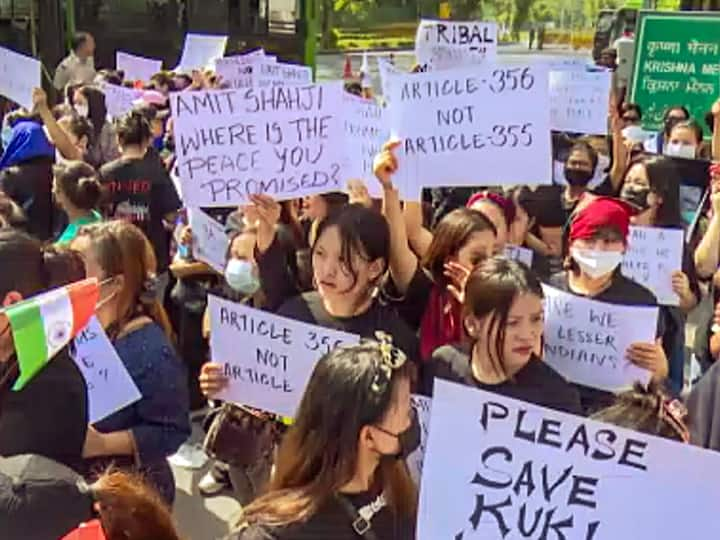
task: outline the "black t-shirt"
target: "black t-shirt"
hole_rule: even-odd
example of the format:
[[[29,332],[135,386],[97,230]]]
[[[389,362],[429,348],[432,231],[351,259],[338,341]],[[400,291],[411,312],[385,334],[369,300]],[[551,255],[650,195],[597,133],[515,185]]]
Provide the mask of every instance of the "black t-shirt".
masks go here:
[[[552,368],[541,360],[534,357],[520,370],[516,373],[512,380],[497,384],[486,384],[479,381],[473,376],[471,366],[471,357],[467,348],[455,345],[449,345],[437,349],[432,355],[435,377],[477,388],[511,398],[567,413],[581,415],[580,397],[577,390]]]
[[[360,540],[361,536],[354,531],[348,510],[344,508],[338,500],[332,498],[323,505],[318,512],[307,521],[282,528],[271,528],[257,525],[251,526],[231,536],[231,540]],[[371,523],[372,530],[379,540],[415,540],[415,524],[413,519],[403,518],[397,516],[386,506],[373,516]],[[363,493],[344,496],[357,510],[369,504],[376,498],[369,493]]]
[[[590,299],[611,304],[630,306],[658,306],[657,300],[653,293],[643,286],[622,275],[619,269],[615,271],[610,287]],[[578,385],[584,410],[589,414],[612,404],[614,400],[614,393]],[[570,289],[567,272],[560,272],[550,277],[548,285],[577,296],[581,296]],[[659,312],[656,333],[656,337],[662,337],[664,343],[667,326],[667,313],[661,305]]]
[[[164,216],[179,209],[181,203],[171,179],[155,152],[148,152],[142,159],[120,158],[103,166],[99,171],[103,183],[109,190],[110,197],[108,214],[110,218],[129,221],[141,228],[153,245],[158,263],[158,272],[164,272],[169,264],[170,233],[166,229],[163,223]]]
[[[0,456],[7,457],[23,454],[38,454],[54,460],[76,470],[81,470],[83,448],[88,424],[87,388],[84,377],[68,354],[68,348],[63,348],[20,392],[13,392],[11,388],[17,377],[10,377],[5,386],[0,386]],[[2,368],[7,369],[11,365],[8,361]],[[5,376],[1,369],[0,376]]]
[[[388,274],[388,276],[381,290],[384,299],[392,303],[396,308],[399,314],[410,327],[415,330],[419,330],[431,296],[432,290],[435,284],[428,272],[419,264],[418,264],[414,275],[404,295],[400,295],[395,284]]]
[[[277,311],[278,315],[327,328],[338,330],[358,335],[363,338],[375,339],[375,332],[379,330],[392,336],[394,345],[405,353],[408,359],[418,366],[421,364],[420,360],[419,341],[416,335],[398,315],[392,307],[383,304],[377,299],[373,301],[369,309],[364,313],[351,317],[342,318],[332,316],[325,308],[320,295],[317,291],[311,291],[295,297],[285,302]],[[428,389],[422,383],[419,391],[426,393]]]

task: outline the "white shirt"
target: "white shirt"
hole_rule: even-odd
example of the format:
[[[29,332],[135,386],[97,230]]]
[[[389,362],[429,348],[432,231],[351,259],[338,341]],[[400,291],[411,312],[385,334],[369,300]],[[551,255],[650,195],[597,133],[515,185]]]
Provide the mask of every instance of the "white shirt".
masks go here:
[[[94,63],[94,58],[91,57],[84,60],[80,59],[73,51],[57,66],[53,83],[56,89],[62,90],[69,84],[75,85],[78,84],[93,84],[96,74]]]

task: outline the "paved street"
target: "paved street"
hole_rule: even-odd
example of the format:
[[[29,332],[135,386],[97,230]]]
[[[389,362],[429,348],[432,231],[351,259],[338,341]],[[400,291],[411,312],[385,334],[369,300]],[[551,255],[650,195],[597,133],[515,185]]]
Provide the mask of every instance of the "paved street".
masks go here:
[[[196,471],[174,468],[176,478],[177,492],[175,507],[175,514],[181,533],[186,540],[214,540],[222,538],[227,532],[228,526],[239,509],[238,504],[230,497],[226,495],[205,499],[199,495],[196,486],[206,469]],[[528,51],[526,45],[508,45],[499,48],[500,60],[506,62],[513,62],[552,57],[590,57],[587,51],[579,52],[558,48],[549,48],[541,53],[534,51]],[[318,80],[338,79],[342,77],[345,58],[344,54],[328,54],[318,56]],[[394,53],[396,67],[409,71],[413,61],[412,51]],[[375,88],[380,89],[376,62],[371,58],[370,62],[371,74]],[[361,63],[362,54],[352,54],[353,71],[357,72]],[[197,442],[201,440],[199,425],[195,423],[193,440]],[[375,55],[389,53],[371,53]]]

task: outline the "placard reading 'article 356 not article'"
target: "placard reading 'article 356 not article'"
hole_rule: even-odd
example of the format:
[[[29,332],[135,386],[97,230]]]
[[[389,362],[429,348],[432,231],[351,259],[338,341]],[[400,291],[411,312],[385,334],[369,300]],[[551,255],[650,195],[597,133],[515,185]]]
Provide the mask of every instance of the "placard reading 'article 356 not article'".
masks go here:
[[[185,205],[191,207],[246,205],[251,194],[264,193],[280,200],[333,191],[341,191],[346,178],[343,169],[345,154],[343,117],[343,90],[341,81],[319,85],[285,86],[178,93],[171,94],[171,108],[174,119],[178,174],[181,181]]]
[[[549,107],[538,104],[548,104],[548,68],[543,65],[519,65],[515,67],[482,64],[477,66],[427,73],[392,76],[390,103],[391,130],[403,143],[398,153],[399,167],[397,186],[409,196],[418,195],[420,187],[496,185],[500,182],[507,184],[547,184],[551,182],[551,147]]]

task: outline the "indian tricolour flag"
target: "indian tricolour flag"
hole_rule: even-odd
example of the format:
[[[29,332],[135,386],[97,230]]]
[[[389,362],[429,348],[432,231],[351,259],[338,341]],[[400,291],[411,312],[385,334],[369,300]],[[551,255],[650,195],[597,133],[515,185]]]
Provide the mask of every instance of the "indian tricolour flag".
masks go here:
[[[99,285],[95,278],[78,282],[35,296],[6,308],[3,312],[7,317],[12,330],[15,349],[20,370],[20,375],[12,389],[16,391],[22,390],[26,385],[44,366],[84,328],[95,311],[99,293]]]

